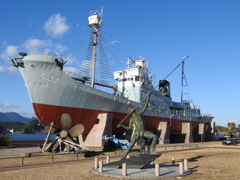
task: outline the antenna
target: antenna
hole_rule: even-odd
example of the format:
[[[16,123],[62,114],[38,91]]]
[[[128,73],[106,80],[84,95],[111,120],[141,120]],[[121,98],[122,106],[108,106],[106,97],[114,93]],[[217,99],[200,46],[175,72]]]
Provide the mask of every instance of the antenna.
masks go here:
[[[181,87],[181,105],[183,102],[183,95],[186,94],[188,94],[183,92],[183,87],[184,87],[188,86],[184,71],[184,61],[191,56],[186,56],[188,57],[183,57],[182,66],[182,72]],[[184,83],[185,81],[185,85]]]
[[[99,15],[101,18],[101,22],[102,24],[103,14],[103,5],[99,14]]]
[[[157,84],[154,88],[149,91],[149,92],[153,91],[156,87],[158,87],[160,83],[167,79],[179,66],[188,58],[190,57],[188,56],[186,57],[184,57],[181,63],[176,66],[168,75]],[[118,125],[122,124],[122,122],[126,120],[127,117],[135,110],[136,110],[137,107],[140,106],[141,102],[144,100],[147,98],[143,98],[142,101],[135,106],[133,110],[132,111],[132,112],[128,113],[125,117]]]
[[[128,56],[127,55],[128,62],[127,60],[128,70],[130,67],[130,62],[131,58]]]

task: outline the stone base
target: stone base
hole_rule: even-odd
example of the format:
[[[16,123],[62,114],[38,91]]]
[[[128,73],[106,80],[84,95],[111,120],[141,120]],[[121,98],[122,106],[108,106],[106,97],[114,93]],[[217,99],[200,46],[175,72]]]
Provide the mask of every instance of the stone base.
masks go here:
[[[122,167],[122,163],[126,163],[127,165],[127,169],[142,169],[153,161],[157,158],[161,156],[161,154],[158,154],[154,155],[147,155],[137,156],[133,156],[127,159],[123,159],[119,161],[111,162],[113,163],[104,164],[103,167],[106,168],[112,168],[121,169]]]
[[[105,140],[103,140],[102,136],[105,135],[107,135],[107,137],[112,137],[112,119],[113,115],[112,114],[104,113],[100,113],[98,116],[99,121],[97,125],[96,123],[86,137],[86,135],[81,135],[79,136],[79,140],[80,144],[86,147],[100,147],[104,145]]]
[[[107,180],[107,175],[110,179],[111,177],[116,178],[122,179],[127,178],[137,179],[154,178],[175,177],[176,177],[181,180],[181,176],[184,176],[192,173],[192,170],[189,169],[189,170],[183,172],[183,174],[180,174],[179,170],[179,166],[175,166],[160,164],[160,176],[157,177],[155,174],[155,166],[154,164],[150,164],[143,169],[128,169],[127,167],[127,174],[126,176],[122,176],[122,169],[108,168],[103,167],[103,172],[99,172],[99,169],[97,168],[92,168],[92,173],[96,174],[97,175],[104,176]]]

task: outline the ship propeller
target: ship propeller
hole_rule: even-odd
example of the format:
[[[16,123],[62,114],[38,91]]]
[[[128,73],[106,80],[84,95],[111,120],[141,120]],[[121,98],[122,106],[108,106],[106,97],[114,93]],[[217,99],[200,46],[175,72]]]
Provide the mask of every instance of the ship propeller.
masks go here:
[[[63,115],[62,113],[61,120],[62,129],[67,131],[68,130],[70,129],[72,124],[72,120],[69,114],[64,113]]]
[[[61,117],[61,124],[62,128],[56,128],[48,126],[47,125],[44,129],[45,132],[52,133],[57,133],[57,138],[44,149],[43,151],[48,151],[53,152],[58,151],[62,152],[65,148],[65,145],[67,149],[67,151],[69,151],[69,146],[67,146],[66,145],[70,143],[71,144],[70,146],[72,146],[72,144],[74,144],[78,145],[78,141],[73,138],[76,138],[83,133],[84,129],[84,127],[82,124],[78,124],[72,127],[72,120],[69,114],[64,113]]]

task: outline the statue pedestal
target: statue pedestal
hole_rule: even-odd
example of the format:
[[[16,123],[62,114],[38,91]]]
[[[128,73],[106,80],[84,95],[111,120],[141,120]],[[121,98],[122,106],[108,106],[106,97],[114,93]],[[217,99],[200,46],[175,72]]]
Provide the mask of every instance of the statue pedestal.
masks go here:
[[[112,168],[121,169],[122,167],[122,163],[126,163],[127,165],[127,169],[142,169],[153,161],[157,158],[161,156],[161,154],[156,154],[152,155],[145,155],[137,156],[133,156],[127,159],[123,159],[119,161],[111,162],[113,163],[104,164],[103,167],[106,168]]]

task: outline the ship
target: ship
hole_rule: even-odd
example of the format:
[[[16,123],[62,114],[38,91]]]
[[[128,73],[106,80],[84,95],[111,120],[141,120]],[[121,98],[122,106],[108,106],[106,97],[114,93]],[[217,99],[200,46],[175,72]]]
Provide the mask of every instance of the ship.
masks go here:
[[[65,62],[59,54],[54,55],[46,54],[34,54],[20,53],[21,57],[14,58],[10,60],[13,66],[17,67],[21,73],[28,91],[35,115],[40,122],[44,125],[49,125],[53,123],[55,127],[63,128],[61,118],[66,117],[71,120],[71,126],[81,124],[84,128],[82,135],[88,135],[94,126],[99,123],[98,115],[102,113],[112,114],[112,121],[111,126],[112,134],[118,137],[124,134],[124,128],[116,128],[119,123],[127,126],[131,117],[126,114],[128,108],[132,107],[139,111],[144,106],[148,92],[151,91],[151,95],[149,105],[144,114],[145,124],[145,129],[154,133],[157,133],[160,122],[169,122],[170,135],[182,134],[182,122],[191,122],[191,126],[193,133],[197,133],[200,123],[210,127],[213,117],[211,114],[201,114],[200,107],[194,105],[193,101],[182,100],[178,102],[173,101],[171,97],[170,84],[166,78],[159,80],[158,84],[154,86],[152,77],[149,73],[148,62],[141,58],[134,60],[128,57],[126,68],[122,70],[116,71],[113,73],[115,83],[110,83],[106,81],[95,78],[97,53],[96,49],[98,44],[99,30],[101,27],[102,16],[98,11],[94,10],[88,19],[89,25],[92,29],[92,36],[93,40],[90,44],[91,48],[91,62],[85,63],[85,66],[91,66],[91,72],[84,72],[77,74],[64,72],[64,68]],[[97,86],[102,86],[111,90],[111,92],[95,88]],[[185,58],[180,64],[183,66]]]

